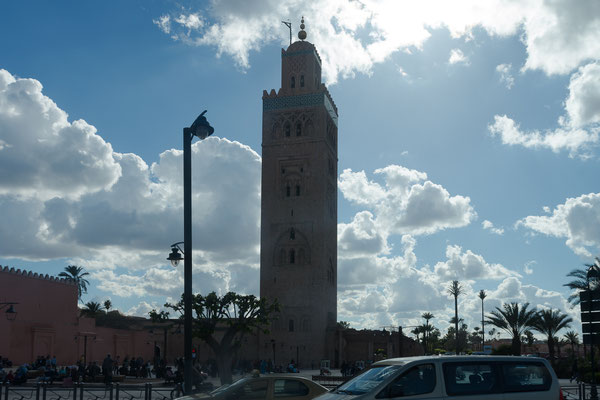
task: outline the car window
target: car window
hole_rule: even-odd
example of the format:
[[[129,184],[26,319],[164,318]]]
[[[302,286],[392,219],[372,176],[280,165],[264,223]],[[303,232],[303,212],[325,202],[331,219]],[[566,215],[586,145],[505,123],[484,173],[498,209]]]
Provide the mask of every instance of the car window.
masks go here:
[[[411,368],[403,373],[397,378],[381,392],[378,394],[377,398],[391,398],[411,396],[430,393],[434,391],[436,384],[436,379],[435,368],[433,364],[423,364]]]
[[[443,371],[447,395],[468,395],[488,393],[495,393],[498,389],[498,378],[497,367],[492,363],[481,362],[467,363],[461,362],[449,362],[443,364]]]
[[[304,396],[309,393],[309,388],[302,382],[297,380],[287,379],[277,379],[274,383],[274,397],[289,397]]]
[[[338,387],[335,391],[335,393],[356,395],[363,394],[370,392],[378,386],[385,380],[396,374],[402,367],[402,365],[394,365],[388,366],[382,365],[380,366],[375,366],[369,369],[347,382]]]
[[[240,388],[226,397],[229,399],[249,400],[254,399],[263,399],[267,397],[268,381],[266,380],[254,380],[245,384]]]
[[[505,392],[538,391],[545,391],[550,389],[552,382],[552,378],[548,370],[542,362],[507,362],[502,365],[502,370],[504,381]]]

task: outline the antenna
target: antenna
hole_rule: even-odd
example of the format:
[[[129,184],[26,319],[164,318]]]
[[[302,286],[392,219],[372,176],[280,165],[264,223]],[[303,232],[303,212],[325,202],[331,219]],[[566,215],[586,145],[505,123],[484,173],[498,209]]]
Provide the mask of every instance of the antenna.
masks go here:
[[[289,28],[290,40],[290,46],[292,43],[292,26],[291,21],[287,20],[289,21],[280,21],[284,24]]]

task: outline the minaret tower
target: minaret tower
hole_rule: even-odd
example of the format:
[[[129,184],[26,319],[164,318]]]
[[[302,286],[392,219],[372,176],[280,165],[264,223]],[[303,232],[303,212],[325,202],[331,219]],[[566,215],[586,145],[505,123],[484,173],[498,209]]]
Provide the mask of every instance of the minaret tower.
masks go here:
[[[337,317],[337,109],[326,87],[321,81],[321,60],[315,46],[307,41],[303,18],[298,35],[299,39],[282,52],[281,89],[263,93],[261,245],[260,296],[272,299],[277,298],[282,307],[278,318],[273,324],[270,334],[262,335],[259,343],[261,358],[273,359],[276,365],[286,365],[293,359],[302,367],[318,367],[321,360],[334,361],[334,333]]]

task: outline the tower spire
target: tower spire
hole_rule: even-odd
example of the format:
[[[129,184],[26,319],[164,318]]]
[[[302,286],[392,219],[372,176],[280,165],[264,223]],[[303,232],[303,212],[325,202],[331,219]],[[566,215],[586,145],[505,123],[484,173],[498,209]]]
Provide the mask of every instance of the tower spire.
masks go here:
[[[306,39],[307,35],[306,31],[304,31],[305,26],[304,23],[304,17],[302,17],[300,27],[301,30],[298,32],[298,36],[300,40],[304,41]]]

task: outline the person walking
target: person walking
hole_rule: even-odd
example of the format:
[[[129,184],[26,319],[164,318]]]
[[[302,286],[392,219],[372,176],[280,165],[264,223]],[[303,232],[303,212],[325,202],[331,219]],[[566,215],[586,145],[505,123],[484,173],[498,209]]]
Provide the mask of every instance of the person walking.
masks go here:
[[[108,353],[102,364],[102,370],[104,377],[104,382],[106,386],[110,385],[112,380],[113,364],[113,359],[112,361],[111,357]]]

